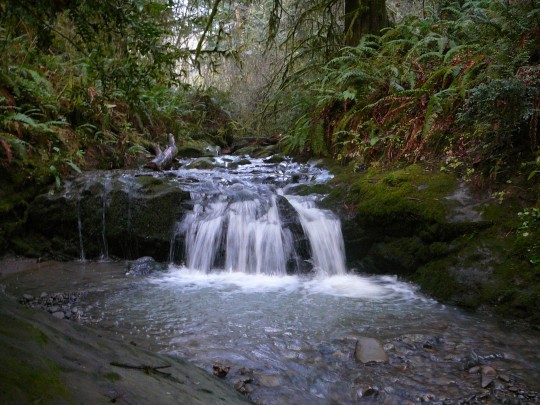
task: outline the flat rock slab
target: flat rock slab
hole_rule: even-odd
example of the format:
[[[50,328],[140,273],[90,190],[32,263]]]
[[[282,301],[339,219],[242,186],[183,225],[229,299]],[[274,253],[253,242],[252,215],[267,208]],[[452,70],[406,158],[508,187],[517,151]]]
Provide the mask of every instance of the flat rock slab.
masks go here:
[[[37,403],[61,405],[76,404],[151,404],[170,405],[185,404],[196,405],[243,404],[249,402],[217,378],[184,360],[150,352],[127,343],[108,333],[54,318],[48,314],[23,307],[0,293],[0,404],[28,404]]]
[[[359,337],[356,343],[355,351],[354,355],[356,360],[364,364],[375,362],[376,363],[388,363],[388,357],[383,348],[382,344],[376,339],[367,337]]]

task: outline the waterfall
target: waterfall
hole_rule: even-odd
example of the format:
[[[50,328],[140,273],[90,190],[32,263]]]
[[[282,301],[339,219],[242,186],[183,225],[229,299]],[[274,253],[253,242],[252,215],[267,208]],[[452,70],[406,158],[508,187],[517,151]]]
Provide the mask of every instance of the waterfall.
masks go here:
[[[81,209],[80,204],[81,206],[81,197],[79,193],[77,200],[77,215],[78,231],[80,250],[80,261],[84,262],[86,259],[84,249],[82,230]]]
[[[238,272],[281,276],[291,272],[301,271],[299,260],[303,255],[299,250],[298,238],[308,238],[311,255],[310,262],[314,272],[321,275],[345,274],[344,246],[339,219],[329,211],[317,208],[314,202],[297,196],[279,196],[274,193],[243,192],[239,194],[229,195],[208,195],[193,193],[194,207],[176,227],[171,241],[170,260],[175,261],[175,243],[183,236],[185,240],[185,266],[190,269],[207,272],[218,269],[230,272]],[[291,232],[291,223],[295,220],[300,231]],[[283,216],[290,216],[285,222]],[[277,198],[283,199],[278,205]]]
[[[289,200],[300,216],[300,220],[303,228],[310,242],[312,254],[313,264],[316,272],[322,275],[346,274],[344,241],[341,230],[341,224],[338,218],[330,211],[317,208],[314,201],[310,200],[302,200],[297,197],[290,196]]]
[[[110,190],[111,183],[111,179],[105,175],[103,186],[103,190],[101,198],[102,200],[102,245],[101,260],[107,261],[109,259],[108,246],[106,234],[106,215],[108,199],[108,195]]]

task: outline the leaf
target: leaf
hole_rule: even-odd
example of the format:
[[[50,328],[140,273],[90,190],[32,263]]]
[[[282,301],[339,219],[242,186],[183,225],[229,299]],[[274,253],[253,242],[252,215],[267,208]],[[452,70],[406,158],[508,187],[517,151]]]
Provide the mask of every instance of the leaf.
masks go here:
[[[67,165],[75,171],[80,174],[81,173],[82,173],[81,169],[70,160],[67,160],[65,161],[66,165]]]
[[[348,90],[346,90],[341,93],[340,99],[345,101],[346,100],[355,100],[356,98],[356,93]]]

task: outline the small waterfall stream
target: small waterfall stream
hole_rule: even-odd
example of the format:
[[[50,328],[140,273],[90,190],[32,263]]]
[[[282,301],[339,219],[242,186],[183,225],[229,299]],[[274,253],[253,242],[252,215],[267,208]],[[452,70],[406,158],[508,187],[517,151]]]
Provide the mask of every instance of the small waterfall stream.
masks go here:
[[[206,170],[181,169],[162,173],[121,173],[117,177],[95,174],[73,185],[72,198],[76,198],[77,222],[73,222],[73,241],[80,243],[80,258],[97,258],[101,250],[103,260],[119,251],[113,230],[124,239],[136,238],[136,230],[145,229],[139,218],[141,210],[153,210],[146,193],[155,185],[159,193],[168,192],[167,207],[180,208],[163,223],[154,217],[164,231],[163,246],[170,265],[145,277],[127,276],[125,262],[86,260],[50,266],[50,271],[32,272],[13,278],[12,285],[23,284],[26,291],[38,296],[44,291],[82,291],[83,321],[111,331],[127,342],[139,342],[147,348],[183,357],[210,371],[216,362],[232,367],[225,381],[244,390],[255,401],[274,405],[384,403],[464,403],[483,394],[480,375],[469,375],[470,358],[484,358],[489,365],[510,375],[512,388],[521,389],[524,380],[532,387],[540,387],[539,334],[502,328],[484,316],[472,316],[424,297],[413,284],[402,282],[394,276],[369,276],[347,271],[340,222],[335,214],[318,206],[319,195],[300,195],[301,186],[326,182],[330,174],[314,165],[286,161],[276,164],[250,158],[250,164],[238,165],[241,158],[222,156],[214,158],[217,168]],[[366,365],[355,362],[355,342],[362,336],[377,338],[383,344],[390,360],[388,364]],[[505,398],[514,398],[513,391],[501,389],[502,382],[492,388]],[[94,214],[93,222],[84,217],[84,209]],[[117,202],[123,200],[125,209],[119,211]]]
[[[215,269],[252,274],[261,274],[281,276],[298,271],[298,264],[287,267],[287,263],[297,263],[295,259],[300,256],[294,238],[280,218],[280,211],[276,202],[277,194],[269,194],[264,196],[243,194],[239,200],[237,195],[231,196],[218,195],[208,202],[208,196],[193,193],[192,197],[195,202],[194,209],[177,226],[173,241],[179,236],[184,236],[186,241],[186,268],[207,272]],[[298,197],[286,197],[284,203],[290,203],[294,210],[309,242],[312,257],[310,261],[316,273],[323,275],[345,274],[344,246],[339,219],[329,211],[317,208],[312,200],[302,200]]]

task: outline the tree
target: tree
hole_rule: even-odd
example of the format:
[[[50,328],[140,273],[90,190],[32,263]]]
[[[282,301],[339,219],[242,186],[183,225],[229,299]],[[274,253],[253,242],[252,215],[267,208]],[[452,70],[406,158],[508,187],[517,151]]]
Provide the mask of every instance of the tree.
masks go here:
[[[349,46],[356,46],[359,42],[362,36],[366,34],[379,34],[381,30],[389,25],[386,4],[386,0],[345,0],[344,8],[345,12],[344,43]]]

